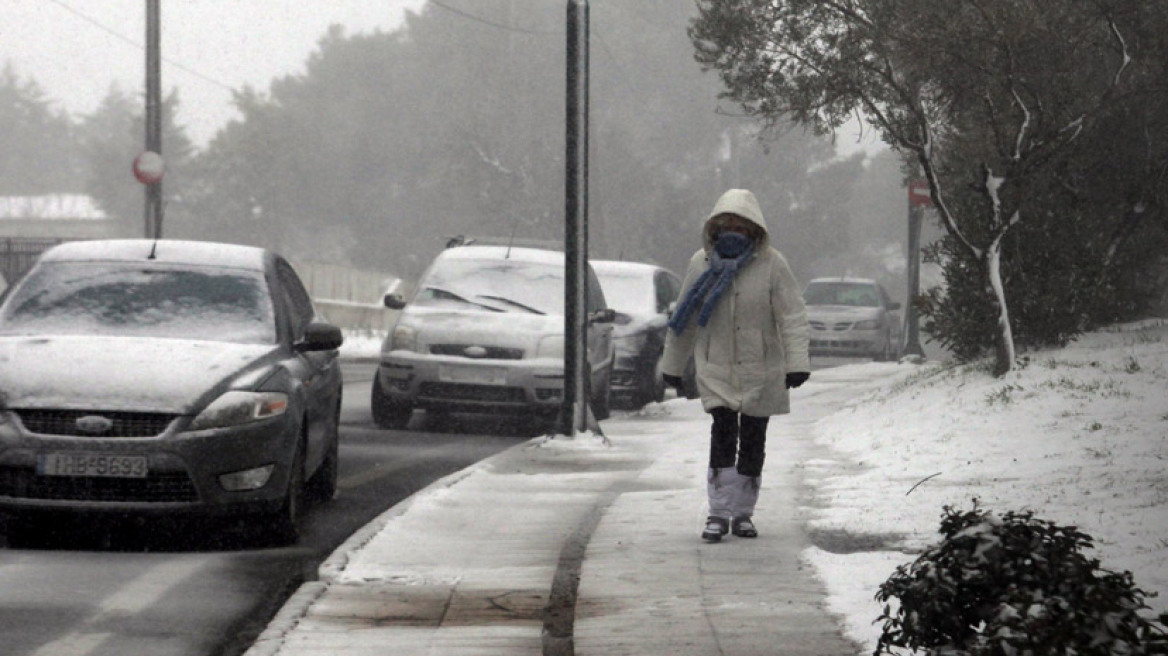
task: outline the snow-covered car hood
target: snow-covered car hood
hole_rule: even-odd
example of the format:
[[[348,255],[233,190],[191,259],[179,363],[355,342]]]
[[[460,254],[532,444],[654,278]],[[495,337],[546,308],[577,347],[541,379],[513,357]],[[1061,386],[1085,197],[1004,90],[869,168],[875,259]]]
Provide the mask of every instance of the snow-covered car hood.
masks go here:
[[[507,347],[534,350],[543,336],[562,335],[564,331],[564,319],[562,315],[541,315],[523,312],[458,311],[422,308],[407,308],[398,325],[409,326],[417,330],[418,349],[426,351],[430,345],[445,344],[458,344]]]
[[[883,309],[879,307],[864,307],[833,305],[808,305],[805,310],[810,321],[821,321],[826,323],[845,322],[853,322],[878,318],[883,314]]]
[[[219,387],[276,350],[278,346],[172,339],[92,336],[0,337],[0,404],[12,408],[92,409],[193,414],[195,407],[214,388]]]

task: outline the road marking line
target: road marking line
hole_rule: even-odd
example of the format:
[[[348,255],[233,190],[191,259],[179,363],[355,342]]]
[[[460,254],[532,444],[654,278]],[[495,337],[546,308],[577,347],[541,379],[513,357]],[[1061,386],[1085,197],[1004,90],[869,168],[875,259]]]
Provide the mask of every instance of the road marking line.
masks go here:
[[[147,569],[103,601],[94,613],[74,631],[38,649],[32,656],[91,656],[112,634],[108,632],[95,632],[85,630],[104,622],[109,615],[136,614],[157,603],[162,596],[196,574],[206,564],[207,558],[189,558],[177,561],[165,562]]]
[[[101,633],[72,633],[44,645],[34,653],[34,656],[87,656],[95,652],[113,634],[106,632]]]

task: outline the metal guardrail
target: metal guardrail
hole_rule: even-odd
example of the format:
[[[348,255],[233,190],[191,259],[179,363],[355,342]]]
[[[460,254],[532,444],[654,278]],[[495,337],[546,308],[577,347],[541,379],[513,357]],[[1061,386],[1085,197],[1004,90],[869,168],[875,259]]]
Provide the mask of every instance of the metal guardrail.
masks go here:
[[[40,254],[49,248],[65,241],[65,239],[49,238],[0,238],[0,272],[9,285],[13,283],[24,275],[32,266]]]

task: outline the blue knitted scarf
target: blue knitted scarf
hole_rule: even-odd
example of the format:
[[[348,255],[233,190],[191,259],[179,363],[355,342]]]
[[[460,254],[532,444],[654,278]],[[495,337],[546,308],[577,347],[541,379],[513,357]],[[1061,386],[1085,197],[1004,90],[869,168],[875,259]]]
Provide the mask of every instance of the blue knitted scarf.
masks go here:
[[[709,268],[701,274],[689,289],[668,322],[669,327],[679,334],[685,329],[695,309],[701,305],[697,320],[699,326],[705,326],[722,295],[729,286],[740,268],[752,255],[754,243],[747,237],[737,233],[728,232],[719,236],[710,255]]]

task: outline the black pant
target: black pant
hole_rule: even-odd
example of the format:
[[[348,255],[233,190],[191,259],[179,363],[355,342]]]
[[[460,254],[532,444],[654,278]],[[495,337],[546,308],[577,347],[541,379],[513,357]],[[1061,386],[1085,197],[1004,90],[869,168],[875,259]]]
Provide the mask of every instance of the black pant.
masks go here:
[[[710,459],[709,467],[714,470],[735,467],[741,475],[754,478],[760,476],[765,458],[765,448],[766,432],[769,417],[756,417],[738,413],[723,406],[711,410],[712,420]]]

